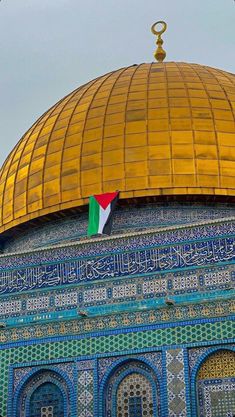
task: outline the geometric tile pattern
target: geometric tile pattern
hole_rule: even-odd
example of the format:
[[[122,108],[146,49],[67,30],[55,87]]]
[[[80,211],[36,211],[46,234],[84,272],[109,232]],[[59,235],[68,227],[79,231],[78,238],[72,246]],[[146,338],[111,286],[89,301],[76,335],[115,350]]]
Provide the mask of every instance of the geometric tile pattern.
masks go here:
[[[167,296],[183,296],[197,294],[197,297],[203,297],[205,292],[230,290],[235,286],[235,269],[234,265],[228,265],[221,267],[207,268],[189,271],[169,272],[166,274],[150,275],[145,275],[125,280],[125,282],[112,278],[101,284],[78,285],[65,289],[58,288],[50,290],[49,294],[47,290],[33,291],[30,296],[26,293],[0,296],[0,315],[2,320],[11,318],[11,324],[19,322],[19,317],[26,322],[29,317],[32,322],[34,315],[44,314],[44,321],[46,318],[45,313],[51,313],[55,314],[55,319],[63,310],[63,315],[72,310],[94,307],[99,308],[100,305],[110,309],[110,305],[115,304],[118,309],[122,309],[122,303],[126,303],[133,302],[155,298],[161,299]],[[3,291],[4,285],[0,286],[0,292]]]
[[[167,382],[168,404],[168,413],[169,417],[187,417],[186,402],[185,380],[184,371],[184,358],[182,349],[175,349],[173,350],[166,350],[166,362]]]
[[[161,376],[162,374],[162,356],[161,352],[151,352],[147,353],[142,353],[138,355],[119,356],[119,357],[116,356],[112,357],[102,358],[98,360],[98,369],[99,381],[101,381],[105,373],[110,371],[111,368],[114,363],[119,360],[125,361],[127,359],[132,360],[136,359],[140,361],[142,360],[146,360],[151,364],[155,366],[155,367]]]
[[[190,373],[191,373],[194,367],[199,359],[208,349],[208,347],[200,347],[198,348],[194,348],[188,349],[188,359],[189,369]]]
[[[46,262],[50,263],[54,263],[58,261],[65,261],[71,259],[80,259],[84,257],[93,257],[99,255],[105,255],[111,251],[115,253],[121,253],[125,251],[131,251],[137,248],[142,249],[171,244],[175,245],[176,242],[186,243],[190,234],[190,240],[194,241],[194,248],[198,248],[197,253],[197,259],[201,252],[205,253],[209,250],[208,254],[213,260],[214,255],[210,250],[210,245],[206,248],[196,244],[197,240],[230,236],[234,233],[234,224],[231,217],[231,220],[218,221],[210,224],[198,225],[187,225],[175,228],[173,227],[163,233],[156,233],[156,231],[137,232],[129,235],[112,236],[106,239],[97,239],[85,242],[66,243],[57,247],[46,247],[45,249],[39,248],[36,250],[23,253],[7,255],[1,255],[0,270],[6,273],[2,275],[3,279],[8,277],[10,272],[8,269],[14,268],[19,271],[27,265],[29,265],[27,277],[34,286],[34,279],[32,275],[32,265],[41,265]],[[218,260],[228,259],[233,249],[233,241],[229,240],[227,247],[214,247],[219,256]],[[25,285],[28,284],[25,276],[20,275],[21,279]],[[56,276],[52,276],[54,270],[52,266],[51,271],[51,278],[50,282],[55,280]],[[15,270],[15,274],[10,274],[14,282],[17,275]],[[59,285],[58,278],[55,285]],[[190,250],[190,244],[186,247]],[[75,278],[71,274],[70,279]],[[41,282],[42,286],[46,283]],[[3,280],[2,284],[6,285]]]
[[[138,331],[117,332],[113,334],[100,335],[96,334],[96,337],[85,337],[79,338],[73,337],[60,340],[56,337],[54,341],[48,341],[43,343],[25,344],[9,347],[0,350],[1,375],[0,398],[7,398],[8,394],[8,379],[9,365],[14,363],[31,362],[33,357],[35,361],[44,361],[63,358],[79,357],[81,355],[93,355],[105,353],[120,352],[124,352],[128,350],[148,348],[172,344],[182,344],[225,339],[233,339],[235,330],[235,324],[233,320],[213,321],[209,319],[207,321],[195,324],[181,325],[177,323],[176,327],[162,326],[149,326],[148,329],[138,329]],[[6,414],[5,402],[0,409],[0,413]]]
[[[131,230],[142,230],[147,228],[160,227],[181,224],[192,224],[202,221],[225,218],[231,217],[235,215],[234,207],[221,205],[207,207],[207,206],[201,207],[196,204],[180,206],[176,203],[172,204],[170,203],[165,206],[152,203],[150,204],[144,204],[137,209],[131,207],[118,207],[114,212],[112,229],[114,234]],[[78,240],[86,236],[88,221],[87,213],[80,213],[67,218],[56,220],[22,232],[15,238],[8,240],[4,246],[4,253],[20,251],[24,248],[24,250],[63,243]]]
[[[51,382],[54,386],[53,378],[60,380],[60,384],[64,386],[65,391],[67,392],[67,385],[64,381],[70,382],[73,387],[75,382],[74,379],[75,376],[74,371],[74,363],[72,362],[59,363],[53,364],[53,371],[46,365],[42,365],[34,364],[34,366],[19,366],[14,367],[12,375],[13,378],[12,383],[12,400],[19,398],[19,393],[22,388],[22,381],[25,380],[26,382],[24,387],[23,394],[24,395],[20,394],[21,400],[21,408],[24,409],[24,402],[26,399],[35,383],[39,381],[47,383]],[[50,398],[49,391],[46,397],[43,393],[41,397],[44,408],[46,399],[49,401]],[[36,398],[35,402],[35,406],[39,403],[39,399]],[[56,407],[53,408],[55,412],[57,417]],[[62,374],[61,378],[57,372]],[[31,375],[32,371],[34,372],[33,376]],[[22,416],[25,417],[23,412]],[[52,392],[52,396],[54,395]]]
[[[162,377],[162,370],[163,372],[162,365],[162,353],[160,352],[148,352],[150,353],[142,354],[141,354],[140,360],[141,358],[142,357],[147,360],[154,365],[156,369]]]
[[[136,409],[133,416],[137,417],[146,416],[152,416],[154,408],[156,410],[154,414],[155,417],[161,415],[160,394],[159,386],[160,382],[157,378],[153,370],[149,366],[142,362],[140,356],[140,362],[137,357],[136,360],[131,360],[119,365],[110,376],[105,386],[104,396],[103,399],[105,408],[104,417],[113,417],[114,415],[118,417],[128,417],[132,416],[131,409],[135,402]],[[143,406],[143,413],[139,414],[141,406]]]
[[[15,391],[24,378],[32,369],[32,367],[25,367],[23,368],[18,368],[14,369],[13,374],[13,391]]]
[[[235,413],[235,378],[220,378],[218,379],[201,380],[197,382],[198,398],[198,405],[199,417],[233,417]]]
[[[197,377],[199,380],[204,379],[220,378],[235,377],[235,352],[223,350],[220,350],[214,354],[210,355],[200,368]]]
[[[0,399],[8,397],[9,366],[15,363],[12,384],[16,390],[20,382],[31,369],[32,357],[37,368],[43,362],[45,371],[50,373],[48,363],[54,360],[58,369],[74,387],[78,384],[76,400],[78,407],[78,417],[93,417],[96,404],[95,386],[110,369],[115,361],[121,364],[121,360],[139,363],[162,377],[158,387],[164,388],[156,394],[158,398],[165,398],[165,382],[168,401],[168,417],[186,417],[189,406],[186,401],[184,352],[180,346],[194,346],[189,353],[189,365],[193,367],[206,350],[205,343],[213,345],[221,340],[232,341],[235,333],[234,322],[231,317],[234,311],[231,288],[235,280],[234,266],[230,262],[234,256],[235,243],[231,232],[234,225],[227,223],[226,228],[219,224],[198,228],[194,226],[162,233],[139,235],[137,239],[116,237],[102,242],[97,239],[94,243],[79,244],[19,255],[6,256],[0,259],[5,263],[6,269],[0,264],[0,287],[1,297],[0,314],[19,320],[20,326],[8,326],[0,331],[0,342],[11,342],[0,349],[1,376]],[[202,417],[228,417],[235,410],[233,404],[235,365],[230,353],[219,352],[217,356],[211,355],[201,367],[197,384]],[[74,319],[68,320],[69,316],[61,315],[61,320],[54,320],[48,315],[54,308],[60,315],[62,310],[69,314],[74,308]],[[167,294],[176,295],[176,304],[171,306],[156,303]],[[83,305],[93,314],[77,319],[77,307]],[[165,351],[165,345],[171,346],[166,352],[166,374],[162,369],[161,348]],[[134,395],[130,395],[130,404],[138,408],[139,396],[137,386]],[[131,303],[139,302],[145,298],[146,309],[132,309]],[[213,295],[210,301],[201,301],[200,293]],[[180,297],[187,293],[189,298],[190,303],[182,303]],[[0,414],[6,415],[6,403],[0,405]],[[101,314],[105,304],[109,304],[108,314]],[[156,239],[165,239],[164,244],[157,246]],[[76,358],[76,362],[66,362],[66,358]],[[99,375],[93,370],[98,363]],[[23,290],[17,294],[17,285]],[[184,239],[190,235],[190,243]],[[62,286],[57,287],[58,278]],[[31,267],[33,258],[36,263]],[[65,363],[59,361],[65,357]],[[40,321],[33,321],[35,316]],[[32,291],[30,297],[27,289]],[[26,258],[30,261],[27,267]],[[122,308],[125,301],[126,309]]]
[[[93,369],[95,365],[95,361],[93,360],[83,360],[85,361],[81,360],[83,361],[78,361],[76,365],[77,370],[82,371],[82,370]]]
[[[175,305],[170,308],[150,309],[144,311],[120,312],[113,314],[108,314],[104,316],[99,316],[90,318],[86,318],[86,320],[72,319],[64,321],[57,320],[52,323],[47,323],[42,320],[42,324],[35,324],[32,326],[13,328],[10,327],[0,331],[0,342],[5,343],[15,341],[38,339],[50,336],[78,334],[85,334],[98,329],[103,330],[121,328],[129,328],[138,325],[149,325],[159,323],[170,323],[178,321],[183,321],[191,319],[218,317],[234,314],[235,310],[235,302],[232,298],[227,300],[216,301],[187,305]]]
[[[93,393],[94,389],[93,372],[92,370],[86,370],[82,371],[78,371],[78,417],[92,417],[94,412],[94,402]]]
[[[220,350],[214,353],[213,353],[204,361],[199,370],[197,377],[197,391],[199,415],[202,417],[219,417],[224,416],[229,417],[234,415],[235,411],[235,352],[226,350]]]
[[[72,404],[66,382],[62,376],[53,371],[47,370],[42,370],[37,372],[37,368],[34,376],[30,375],[26,383],[22,385],[21,390],[18,394],[18,396],[11,399],[16,400],[17,417],[26,417],[27,413],[28,401],[30,398],[30,416],[37,416],[42,414],[42,408],[48,406],[52,405],[55,410],[55,416],[63,417],[64,404],[67,404],[67,411],[69,416]],[[56,408],[58,404],[59,409]]]
[[[132,417],[153,416],[153,401],[152,388],[150,383],[145,376],[138,373],[133,373],[125,377],[121,382],[118,388],[117,393],[116,399],[117,405],[118,417]],[[136,410],[136,414],[132,413]],[[134,408],[134,410],[131,409]]]
[[[196,364],[202,355],[211,348],[207,347],[200,347],[188,349],[188,354],[189,368],[189,372],[191,373]],[[233,343],[232,343],[227,346],[229,348],[234,348],[235,346]],[[208,359],[213,360],[214,355],[208,357]],[[200,369],[202,370],[203,366],[203,364]],[[217,352],[218,353],[221,351]],[[228,313],[229,315],[229,312]]]

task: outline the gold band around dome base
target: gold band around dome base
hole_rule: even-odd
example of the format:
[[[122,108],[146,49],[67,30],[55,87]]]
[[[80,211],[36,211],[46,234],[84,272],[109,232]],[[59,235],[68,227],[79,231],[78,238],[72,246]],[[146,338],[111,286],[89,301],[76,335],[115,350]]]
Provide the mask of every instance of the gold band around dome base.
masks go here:
[[[166,30],[167,28],[167,24],[163,21],[158,21],[152,25],[151,28],[152,33],[157,36],[157,40],[156,42],[157,48],[154,54],[155,59],[159,62],[161,62],[165,59],[166,55],[166,53],[162,47],[163,43],[161,36]],[[163,26],[161,30],[158,31],[155,29],[158,24],[160,24]]]

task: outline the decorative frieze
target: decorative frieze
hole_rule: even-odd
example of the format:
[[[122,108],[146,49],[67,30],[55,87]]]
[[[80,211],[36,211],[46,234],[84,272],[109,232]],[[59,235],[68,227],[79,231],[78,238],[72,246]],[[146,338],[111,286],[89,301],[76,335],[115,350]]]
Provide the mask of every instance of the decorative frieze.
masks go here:
[[[235,260],[235,237],[228,237],[189,243],[150,248],[141,250],[126,251],[122,253],[116,253],[87,258],[83,258],[71,261],[58,262],[51,264],[45,263],[35,266],[0,271],[0,294],[7,294],[45,288],[67,285],[125,277],[129,277],[166,271],[177,270],[182,270],[185,268],[192,268],[231,262]]]
[[[142,230],[167,226],[187,224],[193,224],[202,221],[207,221],[227,218],[235,216],[235,209],[226,205],[208,206],[201,207],[197,205],[183,206],[176,203],[167,205],[149,204],[141,206],[137,208],[129,207],[121,207],[116,210],[114,214],[113,225],[113,233],[117,233],[134,230]],[[17,238],[11,239],[5,244],[4,252],[9,253],[14,251],[29,250],[35,248],[78,240],[86,236],[88,219],[88,213],[80,213],[69,218],[62,219],[42,225],[21,233]]]
[[[15,295],[0,296],[0,317],[4,318],[32,315],[33,313],[42,312],[46,313],[74,309],[82,309],[92,307],[116,305],[116,309],[123,303],[135,302],[154,299],[159,300],[167,296],[179,297],[179,302],[183,301],[183,296],[197,294],[198,301],[209,296],[213,296],[214,291],[220,291],[220,295],[227,296],[232,294],[231,289],[235,287],[235,269],[234,265],[227,265],[223,267],[201,268],[192,270],[172,273],[152,275],[146,275],[123,280],[113,278],[102,283],[92,284],[82,284],[69,287],[47,290],[33,291],[31,295],[23,293]]]

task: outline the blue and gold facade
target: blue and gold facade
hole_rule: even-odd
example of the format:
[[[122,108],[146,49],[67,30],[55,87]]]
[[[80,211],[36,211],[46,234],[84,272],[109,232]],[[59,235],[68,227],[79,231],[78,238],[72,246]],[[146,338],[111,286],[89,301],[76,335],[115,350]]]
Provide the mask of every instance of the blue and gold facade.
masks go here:
[[[0,414],[4,417],[231,417],[235,414],[235,209],[234,202],[235,178],[233,169],[235,144],[233,111],[235,88],[234,76],[221,71],[188,64],[159,64],[130,67],[104,76],[73,92],[46,113],[26,134],[6,161],[1,172],[2,219],[1,223],[0,288],[0,355],[1,373],[0,396]],[[120,190],[120,203],[114,215],[113,234],[109,237],[87,238],[87,197],[91,191],[102,192],[117,185]]]

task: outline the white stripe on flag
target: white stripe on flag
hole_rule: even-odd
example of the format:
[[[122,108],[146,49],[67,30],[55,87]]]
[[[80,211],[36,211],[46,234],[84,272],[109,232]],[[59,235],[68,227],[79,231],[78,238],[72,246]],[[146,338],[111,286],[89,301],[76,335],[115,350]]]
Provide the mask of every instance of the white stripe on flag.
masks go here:
[[[100,206],[99,225],[98,232],[100,234],[102,234],[105,223],[106,223],[111,210],[111,203],[106,207],[108,208],[104,209]]]

